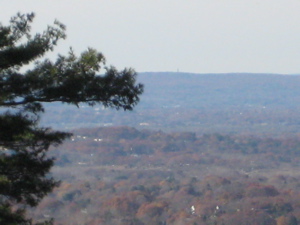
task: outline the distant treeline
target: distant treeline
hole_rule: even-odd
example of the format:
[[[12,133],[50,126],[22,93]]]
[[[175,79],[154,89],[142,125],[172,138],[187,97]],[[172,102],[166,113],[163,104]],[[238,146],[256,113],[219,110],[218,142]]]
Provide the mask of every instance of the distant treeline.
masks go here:
[[[292,75],[258,74],[197,74],[175,73],[140,73],[138,79],[145,84],[145,92],[141,97],[140,104],[131,112],[111,111],[100,107],[92,108],[81,107],[79,111],[65,105],[49,105],[47,111],[48,115],[42,119],[44,124],[67,129],[86,127],[109,126],[127,126],[167,131],[171,132],[178,131],[192,131],[198,134],[211,133],[242,134],[261,136],[281,136],[282,134],[297,135],[300,130],[300,76]]]

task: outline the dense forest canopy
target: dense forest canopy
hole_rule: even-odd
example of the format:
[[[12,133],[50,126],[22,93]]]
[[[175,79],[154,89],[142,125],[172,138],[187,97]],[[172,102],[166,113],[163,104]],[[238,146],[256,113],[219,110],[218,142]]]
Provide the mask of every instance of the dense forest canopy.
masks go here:
[[[299,194],[300,176],[299,172],[300,154],[300,139],[295,137],[267,138],[260,138],[251,136],[210,134],[199,136],[192,132],[182,132],[166,133],[161,131],[141,130],[130,127],[88,128],[74,130],[74,136],[59,149],[53,149],[52,154],[58,157],[57,165],[52,172],[63,181],[62,185],[50,196],[45,199],[37,209],[31,213],[37,218],[42,219],[48,216],[55,216],[57,224],[108,224],[130,225],[167,224],[185,225],[190,224],[200,225],[215,224],[219,225],[262,224],[298,224],[300,216],[299,205]]]

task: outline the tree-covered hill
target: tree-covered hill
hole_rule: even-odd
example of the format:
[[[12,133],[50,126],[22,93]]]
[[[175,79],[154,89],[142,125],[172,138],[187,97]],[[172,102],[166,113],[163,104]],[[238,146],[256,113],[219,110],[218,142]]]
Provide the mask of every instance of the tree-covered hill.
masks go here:
[[[50,195],[42,201],[38,208],[32,211],[30,215],[37,220],[51,217],[55,218],[55,225],[67,224],[106,225],[114,224],[119,225],[147,225],[151,224],[182,225],[192,224],[197,225],[239,225],[244,224],[255,225],[259,224],[278,225],[298,225],[300,220],[300,193],[299,189],[300,183],[299,165],[300,147],[300,139],[287,137],[277,138],[259,138],[251,136],[239,136],[215,134],[198,136],[191,132],[167,133],[160,131],[140,130],[128,127],[95,128],[74,130],[72,139],[59,148],[51,150],[52,154],[57,158],[56,165],[52,171],[53,175],[62,180],[61,185]]]
[[[66,106],[49,106],[48,115],[43,122],[54,127],[71,128],[105,126],[117,126],[124,125],[138,128],[159,129],[167,131],[194,131],[199,134],[208,133],[226,133],[235,134],[240,133],[258,135],[273,135],[280,136],[287,133],[294,135],[300,131],[300,119],[299,115],[300,107],[300,76],[294,75],[264,74],[241,74],[237,73],[227,74],[204,74],[147,72],[139,74],[138,78],[141,83],[145,84],[145,91],[141,98],[140,104],[131,112],[115,112],[98,107],[92,109],[83,107],[77,111]]]

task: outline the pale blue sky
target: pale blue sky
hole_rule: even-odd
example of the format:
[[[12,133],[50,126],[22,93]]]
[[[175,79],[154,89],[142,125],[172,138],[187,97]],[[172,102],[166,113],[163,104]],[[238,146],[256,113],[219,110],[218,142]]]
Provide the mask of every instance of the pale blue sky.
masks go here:
[[[112,64],[121,69],[125,67],[134,67],[138,72],[153,71],[177,71],[199,73],[250,72],[263,72],[293,74],[300,72],[300,0],[158,0],[39,0],[1,0],[1,8],[0,19],[4,24],[8,22],[9,18],[17,12],[36,12],[36,18],[33,27],[34,31],[41,31],[56,18],[67,26],[67,40],[60,42],[54,54],[61,53],[65,54],[71,45],[77,54],[89,47],[94,47],[105,54],[108,64]]]

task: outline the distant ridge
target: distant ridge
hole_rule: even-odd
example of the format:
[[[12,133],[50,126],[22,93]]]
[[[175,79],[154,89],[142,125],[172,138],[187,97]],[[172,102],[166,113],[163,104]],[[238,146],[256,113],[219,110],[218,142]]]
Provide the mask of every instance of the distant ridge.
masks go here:
[[[168,102],[176,101],[185,107],[201,107],[204,103],[213,106],[227,107],[231,105],[241,106],[245,104],[258,104],[271,105],[278,104],[283,105],[288,108],[295,104],[300,105],[299,99],[300,93],[300,76],[280,74],[276,74],[240,73],[222,73],[200,74],[176,72],[147,72],[145,73],[140,73],[138,80],[145,84],[145,91],[144,98],[148,97],[159,104],[159,98],[163,101],[162,105]],[[149,104],[149,102],[144,103]]]
[[[201,73],[183,72],[169,71],[155,72],[148,71],[144,72],[138,72],[139,75],[148,74],[157,74],[155,75],[162,74],[167,75],[167,74],[171,75],[175,74],[184,75],[260,75],[278,75],[291,76],[295,76],[300,75],[300,74],[291,74],[273,73],[260,73],[242,72],[233,72],[215,73]]]
[[[275,134],[286,133],[295,134],[300,133],[300,76],[296,75],[264,73],[202,73],[204,74],[177,72],[144,72],[138,74],[137,80],[145,85],[145,91],[141,97],[140,102],[132,112],[117,112],[105,109],[100,106],[91,109],[83,108],[78,112],[65,105],[53,105],[46,111],[53,114],[44,118],[45,124],[53,127],[62,126],[69,128],[99,126],[131,126],[139,128],[148,128],[172,131],[192,130],[201,133],[213,132],[220,133],[238,133],[245,132],[253,134]]]

